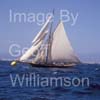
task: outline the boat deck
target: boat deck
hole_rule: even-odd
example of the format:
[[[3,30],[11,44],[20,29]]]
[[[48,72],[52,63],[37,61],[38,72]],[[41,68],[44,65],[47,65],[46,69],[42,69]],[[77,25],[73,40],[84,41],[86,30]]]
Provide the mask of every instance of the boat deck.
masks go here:
[[[36,67],[49,68],[66,68],[75,66],[77,64],[68,64],[64,65],[52,64],[37,64],[31,63],[29,64],[33,66],[31,67]]]

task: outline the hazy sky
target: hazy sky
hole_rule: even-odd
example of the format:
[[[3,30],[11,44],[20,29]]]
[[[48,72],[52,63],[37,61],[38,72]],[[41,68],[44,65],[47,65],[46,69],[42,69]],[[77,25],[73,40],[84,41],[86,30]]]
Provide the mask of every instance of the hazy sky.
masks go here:
[[[45,15],[49,12],[52,12],[53,9],[55,9],[55,26],[59,20],[60,12],[61,10],[65,10],[69,11],[69,14],[65,19],[69,20],[65,23],[64,22],[65,29],[73,47],[78,56],[79,57],[84,61],[90,61],[99,62],[100,56],[99,58],[100,52],[100,44],[99,46],[100,40],[100,19],[99,21],[100,15],[100,0],[0,0],[0,58],[12,58],[10,54],[9,53],[9,48],[12,44],[16,43],[16,44],[20,45],[20,46],[19,50],[22,51],[23,47],[27,47],[31,46],[31,42],[36,34],[39,30],[42,27],[37,24],[39,22],[37,21],[31,23],[27,21],[25,22],[23,21],[19,23],[18,20],[15,23],[12,19],[12,22],[10,22],[10,9],[12,12],[12,18],[15,13],[22,13],[26,14],[26,21],[28,18],[28,14],[30,13],[34,13],[36,18],[38,13],[44,13]],[[73,20],[72,18],[75,17],[78,13],[77,19],[75,25],[72,26]],[[66,18],[69,17],[69,19]]]

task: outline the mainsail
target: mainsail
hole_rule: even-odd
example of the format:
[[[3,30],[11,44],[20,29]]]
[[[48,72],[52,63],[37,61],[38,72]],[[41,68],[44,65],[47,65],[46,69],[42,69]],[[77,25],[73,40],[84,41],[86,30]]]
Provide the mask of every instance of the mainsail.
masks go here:
[[[51,48],[51,58],[52,62],[67,63],[75,63],[79,62],[79,61],[75,54],[69,41],[66,33],[62,22],[61,20],[53,34],[53,38]]]

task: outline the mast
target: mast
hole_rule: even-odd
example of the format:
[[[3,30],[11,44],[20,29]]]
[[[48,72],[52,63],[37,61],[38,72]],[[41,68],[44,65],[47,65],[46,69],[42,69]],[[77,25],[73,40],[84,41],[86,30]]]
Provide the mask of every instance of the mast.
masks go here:
[[[47,52],[46,63],[51,63],[51,48],[53,36],[52,28],[53,26],[53,22],[52,20],[49,32],[48,40],[47,47]],[[53,10],[53,13],[52,13],[54,17],[54,8]]]

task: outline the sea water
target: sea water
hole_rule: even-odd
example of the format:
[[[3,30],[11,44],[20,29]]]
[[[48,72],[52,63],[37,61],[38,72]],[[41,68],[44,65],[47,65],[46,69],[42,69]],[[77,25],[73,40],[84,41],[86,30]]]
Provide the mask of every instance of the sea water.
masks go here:
[[[38,68],[34,67],[34,69],[31,65],[22,63],[17,64],[16,67],[14,67],[10,66],[10,62],[8,61],[0,61],[0,100],[72,100],[76,99],[77,100],[100,100],[100,65],[98,64],[83,64],[68,68]]]

